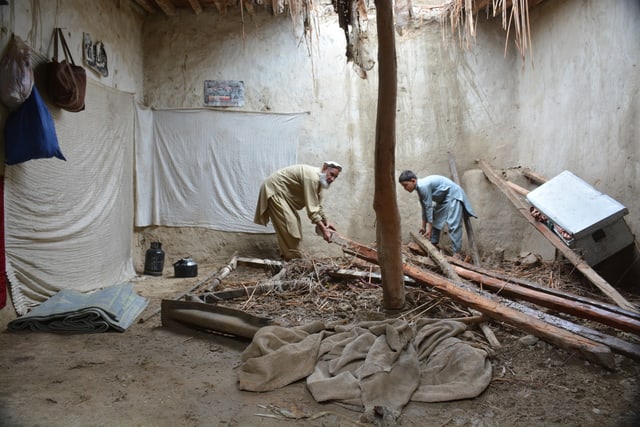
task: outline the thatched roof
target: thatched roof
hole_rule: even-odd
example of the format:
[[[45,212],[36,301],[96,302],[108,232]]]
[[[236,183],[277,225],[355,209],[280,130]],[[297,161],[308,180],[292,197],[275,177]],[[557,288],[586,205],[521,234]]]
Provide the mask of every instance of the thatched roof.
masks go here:
[[[192,13],[196,15],[208,10],[215,10],[222,15],[226,14],[227,10],[239,8],[241,4],[247,12],[254,11],[256,7],[262,7],[271,10],[275,14],[282,13],[288,10],[308,10],[316,6],[322,7],[333,4],[335,8],[337,3],[362,3],[373,6],[374,0],[326,0],[322,1],[302,0],[130,0],[148,14],[162,14],[170,17],[182,12]],[[457,8],[463,11],[470,3],[471,11],[474,15],[485,12],[490,16],[498,16],[513,9],[514,4],[522,10],[527,6],[531,8],[545,0],[444,0],[436,2],[427,0],[396,0],[396,8],[404,9],[408,6],[419,8],[426,7],[430,8],[453,9]]]
[[[344,29],[347,42],[347,59],[357,65],[362,76],[366,77],[366,71],[372,67],[367,58],[361,58],[356,45],[362,27],[367,21],[367,11],[374,6],[375,0],[213,0],[130,0],[148,15],[162,14],[170,18],[179,14],[188,13],[199,14],[208,10],[215,11],[224,16],[230,9],[240,9],[243,13],[254,14],[258,8],[263,8],[275,15],[288,14],[297,22],[301,23],[304,34],[311,34],[314,20],[312,11],[322,8],[324,14],[329,9],[338,15],[340,27]],[[530,49],[529,20],[529,9],[545,0],[444,0],[436,2],[432,0],[395,0],[394,7],[396,26],[400,32],[413,18],[422,19],[420,12],[427,9],[439,12],[443,22],[449,21],[453,34],[457,35],[466,48],[475,37],[475,29],[478,18],[484,16],[488,18],[500,17],[508,38],[512,35],[523,58],[526,51]]]

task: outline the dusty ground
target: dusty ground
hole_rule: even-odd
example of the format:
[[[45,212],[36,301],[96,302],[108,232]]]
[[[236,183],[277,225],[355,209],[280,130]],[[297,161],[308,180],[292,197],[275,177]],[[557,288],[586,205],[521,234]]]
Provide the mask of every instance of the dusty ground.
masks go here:
[[[247,341],[214,333],[191,330],[169,330],[161,325],[161,314],[153,315],[163,298],[173,299],[222,267],[224,262],[219,265],[199,266],[199,277],[187,279],[139,277],[135,288],[152,302],[140,318],[148,318],[144,323],[136,323],[123,333],[63,335],[48,333],[0,333],[0,367],[2,375],[0,424],[10,426],[279,426],[285,425],[336,426],[358,425],[360,414],[337,405],[315,403],[302,381],[272,392],[258,393],[238,391],[236,384],[236,370]],[[487,390],[475,399],[442,403],[408,403],[397,424],[408,426],[635,426],[640,422],[639,396],[640,362],[616,355],[616,370],[610,371],[542,341],[527,342],[521,338],[528,334],[502,324],[492,323],[492,328],[503,347],[492,352],[493,379]],[[258,315],[265,315],[293,325],[316,319],[349,321],[382,316],[380,305],[382,293],[378,286],[361,280],[343,280],[321,277],[315,287],[253,297],[228,304]],[[407,288],[407,305],[429,307],[429,317],[459,317],[466,314],[464,309],[432,291],[420,288]],[[224,279],[217,290],[234,287],[250,286],[268,277],[267,270],[241,265]],[[552,269],[555,283],[562,287],[585,286],[567,269],[546,265],[538,268],[538,273],[548,278]],[[480,331],[471,327],[464,338],[489,348]],[[296,413],[298,418],[277,418],[274,408]]]

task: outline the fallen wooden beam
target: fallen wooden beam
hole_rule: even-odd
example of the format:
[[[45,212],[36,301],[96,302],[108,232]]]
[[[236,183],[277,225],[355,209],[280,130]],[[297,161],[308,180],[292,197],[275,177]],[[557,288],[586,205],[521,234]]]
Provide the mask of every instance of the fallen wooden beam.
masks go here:
[[[487,283],[496,283],[500,288],[500,294],[503,295],[501,283],[506,283],[520,288],[529,289],[536,292],[531,295],[541,294],[540,299],[543,300],[547,294],[562,299],[564,304],[573,305],[572,303],[577,303],[577,309],[582,306],[590,307],[592,309],[601,313],[600,316],[605,316],[611,318],[621,317],[625,322],[629,320],[636,324],[640,321],[640,313],[623,309],[621,307],[598,300],[578,295],[558,289],[551,288],[534,282],[517,277],[512,276],[493,270],[456,259],[450,256],[445,256],[448,262],[453,265],[456,272],[464,278],[478,282],[480,281],[479,277],[487,278]],[[424,257],[419,255],[413,255],[410,260],[419,264]],[[575,313],[578,317],[582,317],[588,319],[589,317],[579,313]],[[565,311],[559,308],[558,311],[564,312],[569,314],[573,311]],[[425,249],[419,248],[421,250],[413,252],[425,253]],[[530,300],[521,298],[535,303],[538,300]],[[428,267],[434,267],[436,266],[428,263]],[[543,302],[537,305],[546,306]],[[604,324],[609,324],[606,322],[600,322]],[[626,330],[624,327],[619,329]],[[479,276],[475,276],[476,272]],[[492,289],[488,285],[487,288]]]
[[[617,315],[605,310],[586,304],[575,301],[568,300],[559,296],[548,294],[484,275],[464,268],[459,266],[453,266],[454,270],[461,276],[474,282],[478,283],[481,288],[490,290],[497,293],[502,296],[531,302],[537,305],[582,318],[595,321],[605,325],[611,326],[623,331],[633,333],[640,336],[640,321],[627,316]]]
[[[640,345],[631,343],[588,327],[574,323],[558,317],[549,315],[523,305],[518,305],[517,310],[523,313],[541,320],[549,324],[565,330],[571,332],[598,343],[605,345],[615,352],[640,362]]]
[[[474,291],[466,289],[464,284],[455,284],[443,277],[408,264],[403,264],[404,273],[415,280],[428,284],[437,290],[455,300],[469,307],[474,308],[491,318],[517,327],[564,349],[578,352],[586,359],[610,369],[615,367],[613,355],[610,348],[594,341],[543,321],[533,316],[524,314],[514,309],[502,304],[494,298],[479,295]],[[344,251],[371,262],[377,263],[377,251],[336,234],[333,241],[341,246]]]
[[[570,248],[552,231],[545,225],[539,222],[530,214],[528,203],[522,200],[491,167],[487,162],[483,160],[478,161],[480,167],[488,179],[499,188],[529,222],[535,228],[554,246],[592,283],[619,306],[628,310],[638,312],[638,308],[627,300],[614,288],[596,272],[577,254]]]
[[[462,282],[462,280],[452,267],[434,245],[428,240],[411,232],[411,235],[415,242],[428,252],[431,257],[439,266],[442,271],[446,273],[447,277],[457,282]],[[489,326],[487,322],[483,322],[478,325],[492,348],[500,348],[501,344]],[[475,316],[481,315],[481,312],[472,308],[470,311]]]
[[[621,316],[640,321],[640,313],[632,311],[626,310],[616,305],[607,303],[599,300],[578,295],[558,289],[551,288],[535,282],[517,277],[510,276],[506,274],[493,270],[471,264],[464,261],[455,259],[447,256],[447,260],[453,265],[461,267],[467,270],[481,274],[488,277],[497,279],[525,288],[534,290],[538,292],[562,298],[570,302],[574,302],[591,306],[601,310],[612,316]]]
[[[482,292],[479,296],[469,291],[460,293],[457,289],[464,291],[464,284],[452,282],[434,273],[415,268],[415,272],[411,273],[413,266],[407,265],[405,270],[406,274],[417,280],[428,284],[457,301],[468,306],[473,307],[487,316],[523,330],[559,347],[569,351],[576,351],[586,359],[611,369],[615,368],[611,350],[629,357],[635,360],[640,360],[640,346],[636,345],[587,327],[539,311],[509,300],[491,298]]]

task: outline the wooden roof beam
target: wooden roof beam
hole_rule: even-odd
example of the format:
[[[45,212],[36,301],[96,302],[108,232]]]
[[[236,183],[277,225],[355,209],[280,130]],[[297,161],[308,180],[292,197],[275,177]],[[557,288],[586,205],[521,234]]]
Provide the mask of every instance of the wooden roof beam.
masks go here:
[[[217,9],[219,14],[223,16],[226,15],[227,8],[226,1],[224,0],[213,0],[214,3]]]
[[[176,11],[175,7],[171,1],[167,0],[155,0],[156,3],[164,13],[168,16],[174,16],[176,15]]]
[[[199,0],[188,0],[191,7],[196,15],[200,14],[203,10]]]
[[[152,2],[154,0],[135,0],[136,3],[143,9],[148,13],[152,14],[156,14],[157,10]]]

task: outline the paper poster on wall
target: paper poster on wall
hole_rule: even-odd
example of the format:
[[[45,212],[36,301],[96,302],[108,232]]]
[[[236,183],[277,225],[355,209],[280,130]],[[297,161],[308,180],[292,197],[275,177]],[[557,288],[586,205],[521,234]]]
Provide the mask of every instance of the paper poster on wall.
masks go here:
[[[91,69],[104,77],[108,76],[107,54],[103,43],[100,41],[93,42],[89,33],[83,33],[83,55],[84,63]]]
[[[225,107],[239,107],[244,106],[244,81],[228,80],[205,80],[204,85],[204,102],[206,106]]]

